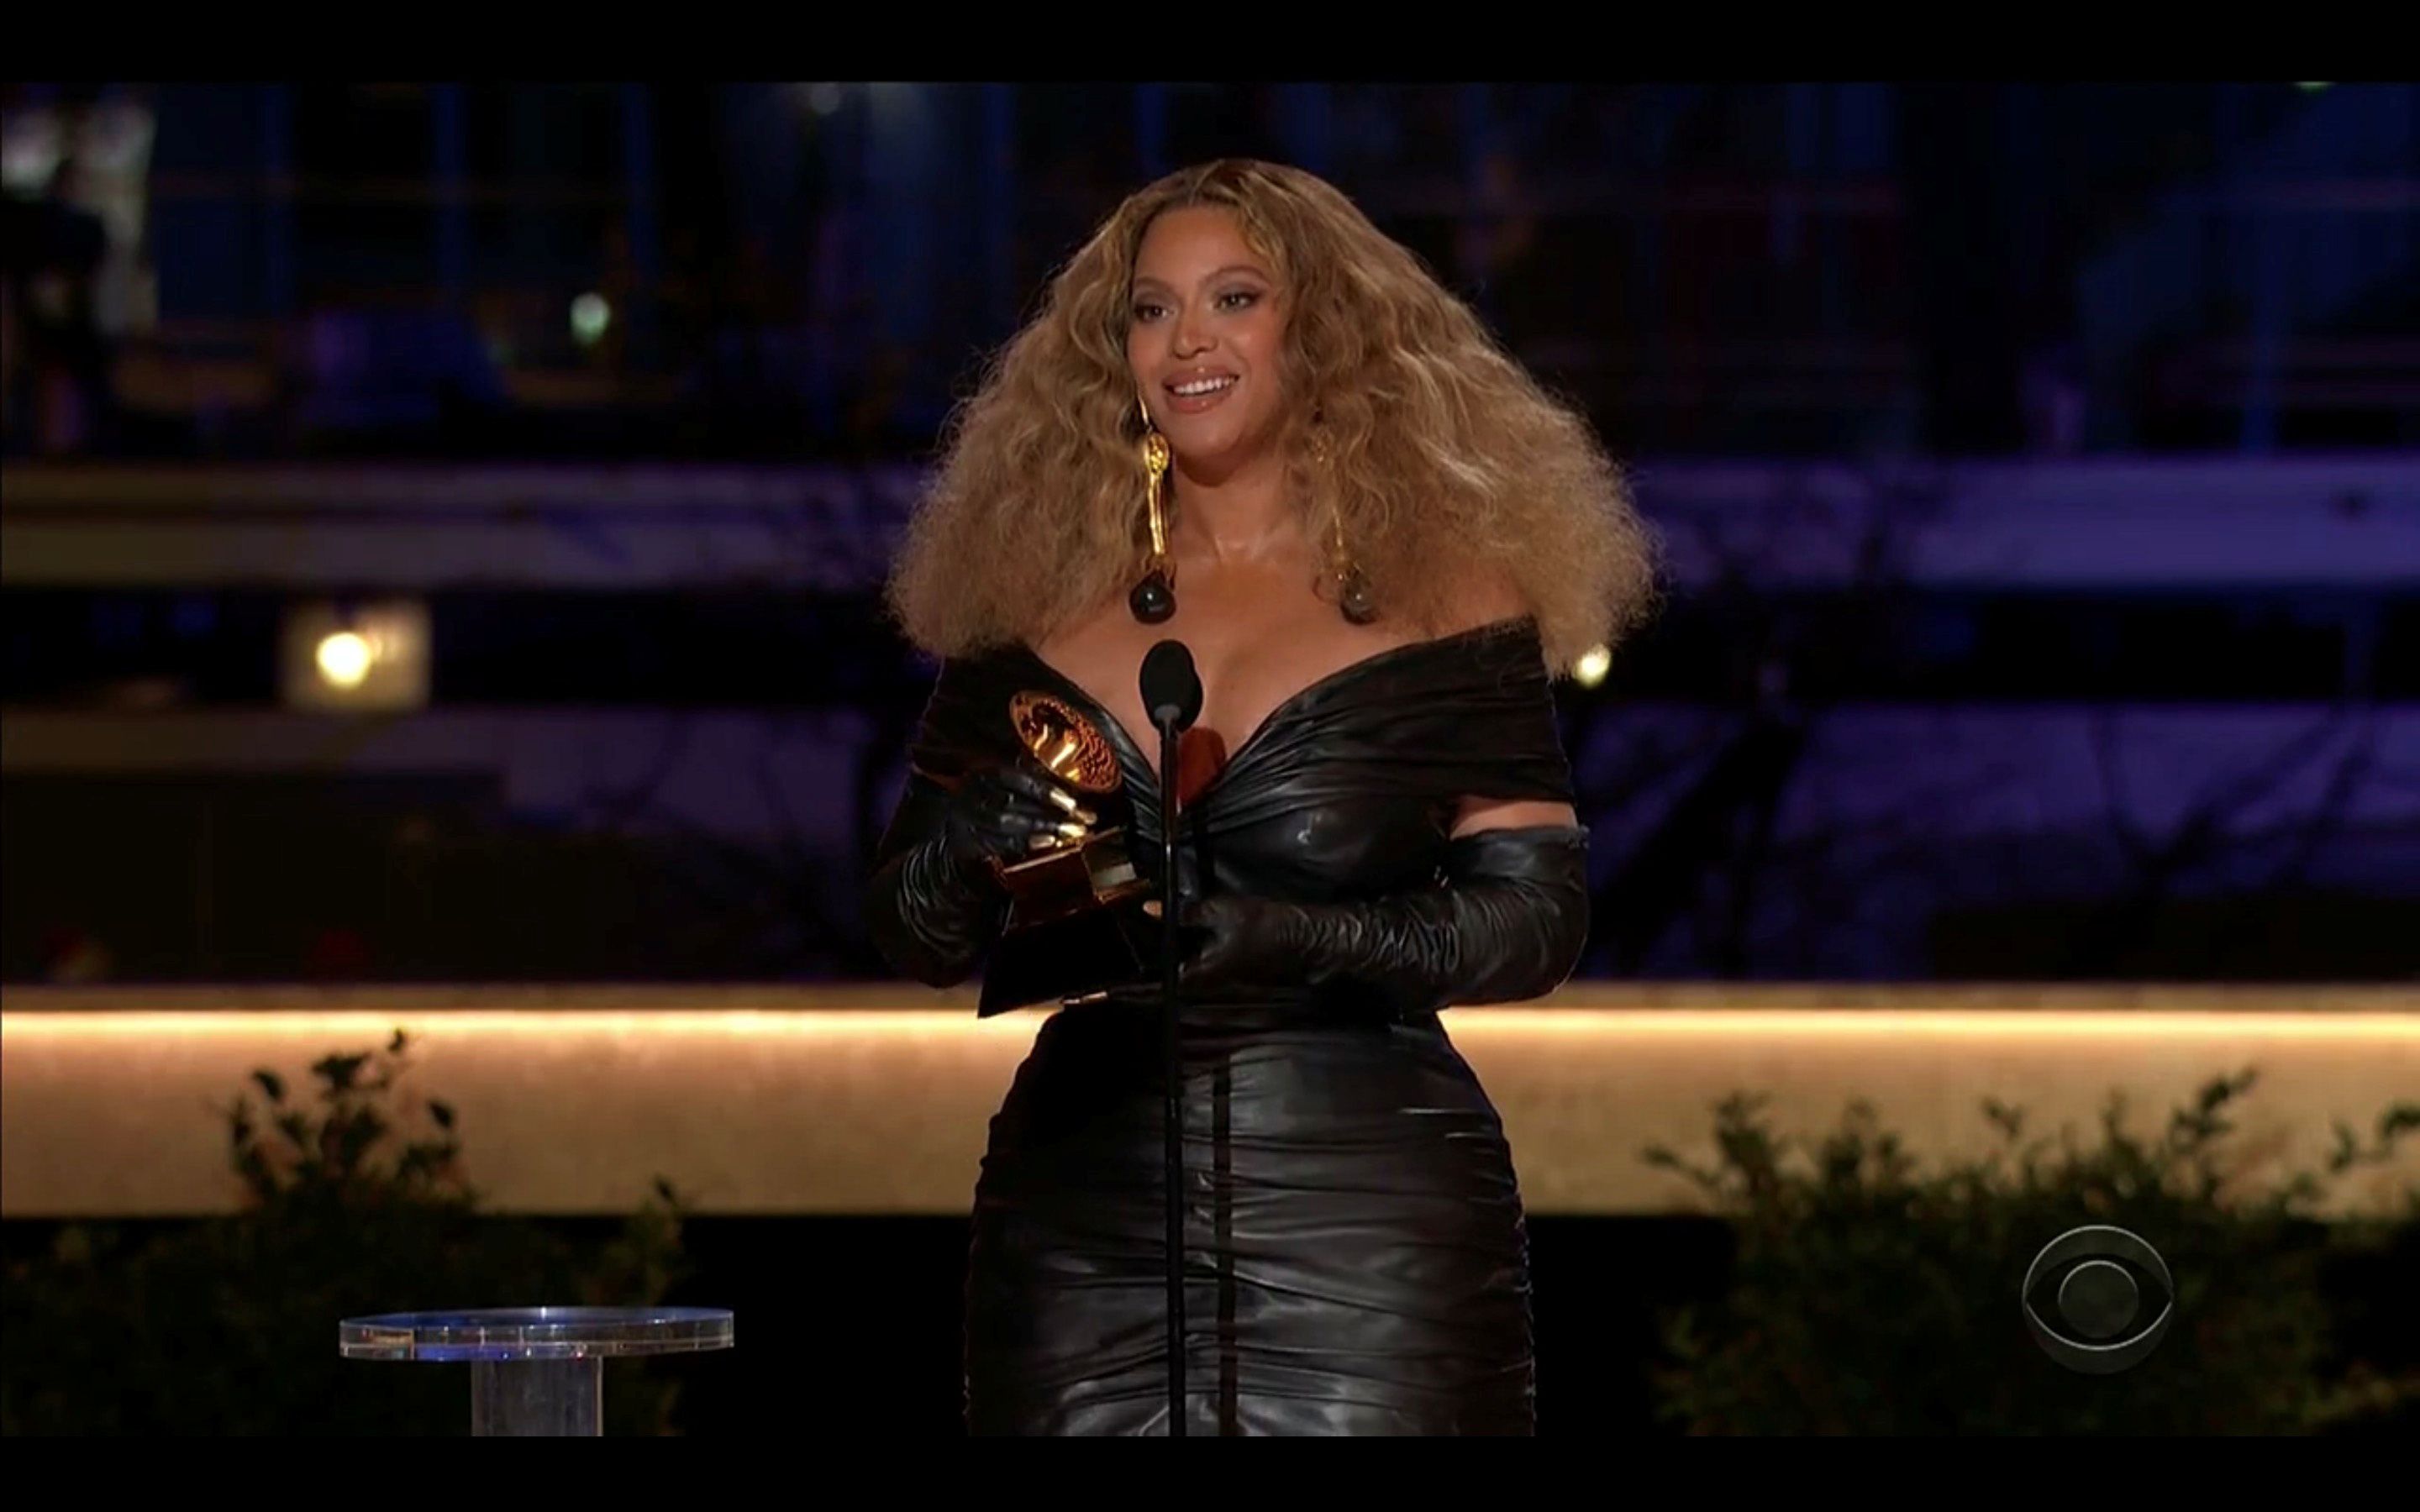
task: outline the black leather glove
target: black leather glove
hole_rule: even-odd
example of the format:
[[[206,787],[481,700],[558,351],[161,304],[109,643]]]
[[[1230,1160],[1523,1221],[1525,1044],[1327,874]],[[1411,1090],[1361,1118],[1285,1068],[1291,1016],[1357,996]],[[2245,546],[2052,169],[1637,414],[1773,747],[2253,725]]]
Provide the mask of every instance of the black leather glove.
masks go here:
[[[883,838],[863,903],[866,925],[877,949],[896,969],[930,986],[950,986],[965,980],[1001,929],[1006,902],[997,867],[1042,852],[1036,837],[1068,838],[1098,818],[1032,765],[1011,765],[977,771],[952,791],[920,773],[911,773],[901,804]]]
[[[1585,828],[1545,827],[1484,830],[1451,842],[1442,887],[1362,903],[1298,904],[1240,895],[1212,897],[1188,905],[1179,921],[1195,947],[1180,968],[1181,981],[1195,988],[1350,983],[1376,992],[1400,1011],[1418,1012],[1466,1003],[1513,1001],[1544,995],[1569,978],[1585,946],[1589,922]]]

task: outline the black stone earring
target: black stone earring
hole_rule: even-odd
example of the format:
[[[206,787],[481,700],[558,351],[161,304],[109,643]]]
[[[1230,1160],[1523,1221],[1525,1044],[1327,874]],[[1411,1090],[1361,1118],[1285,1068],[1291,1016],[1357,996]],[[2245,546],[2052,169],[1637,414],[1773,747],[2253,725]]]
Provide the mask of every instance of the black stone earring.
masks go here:
[[[1142,457],[1147,474],[1147,505],[1152,551],[1150,569],[1129,594],[1130,611],[1140,623],[1160,625],[1173,616],[1176,606],[1172,584],[1173,567],[1168,552],[1162,483],[1170,464],[1170,449],[1165,438],[1151,426],[1142,440]]]
[[[1360,568],[1344,556],[1340,531],[1336,554],[1336,565],[1331,569],[1339,609],[1348,622],[1357,625],[1367,625],[1380,617],[1376,601]]]

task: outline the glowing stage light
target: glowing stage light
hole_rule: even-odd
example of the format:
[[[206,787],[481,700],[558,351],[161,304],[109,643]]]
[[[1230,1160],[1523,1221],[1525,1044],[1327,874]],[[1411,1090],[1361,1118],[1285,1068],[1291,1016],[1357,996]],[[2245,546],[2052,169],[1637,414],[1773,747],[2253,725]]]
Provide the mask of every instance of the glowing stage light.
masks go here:
[[[316,648],[315,660],[321,676],[336,687],[348,689],[358,687],[365,679],[376,657],[375,650],[368,640],[356,632],[345,630],[332,633],[322,638]]]
[[[1590,648],[1581,655],[1574,668],[1574,677],[1583,687],[1594,687],[1601,685],[1610,671],[1611,654],[1606,646],[1599,645]]]
[[[593,346],[602,338],[611,323],[612,314],[610,303],[600,295],[593,292],[581,295],[573,301],[571,309],[571,324],[574,336],[583,346]]]
[[[289,706],[335,712],[402,712],[425,705],[428,693],[428,625],[426,607],[410,599],[364,603],[304,602],[288,607],[281,651],[283,692]]]

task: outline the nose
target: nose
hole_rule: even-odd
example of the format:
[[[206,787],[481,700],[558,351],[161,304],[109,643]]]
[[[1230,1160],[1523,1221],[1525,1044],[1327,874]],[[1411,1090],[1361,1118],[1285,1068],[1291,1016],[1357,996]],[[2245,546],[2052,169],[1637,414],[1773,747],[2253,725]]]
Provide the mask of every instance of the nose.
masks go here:
[[[1189,360],[1207,350],[1212,342],[1205,324],[1197,310],[1189,308],[1178,315],[1171,327],[1171,351],[1180,360]]]

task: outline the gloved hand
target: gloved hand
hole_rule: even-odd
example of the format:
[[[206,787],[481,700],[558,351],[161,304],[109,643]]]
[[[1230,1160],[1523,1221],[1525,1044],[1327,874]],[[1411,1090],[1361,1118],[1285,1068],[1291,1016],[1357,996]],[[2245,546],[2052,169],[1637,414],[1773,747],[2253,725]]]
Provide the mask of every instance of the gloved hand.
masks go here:
[[[1080,837],[1098,817],[1035,766],[1023,764],[977,771],[947,796],[940,809],[941,843],[948,856],[968,877],[996,880],[998,865],[1011,864]]]
[[[1200,989],[1350,982],[1374,991],[1402,1011],[1418,1012],[1466,1003],[1512,1001],[1540,995],[1566,980],[1585,947],[1589,919],[1585,828],[1487,829],[1451,843],[1443,886],[1360,903],[1297,904],[1242,895],[1216,896],[1188,904],[1180,915],[1180,930],[1192,946],[1180,968],[1180,982]]]
[[[866,924],[877,948],[897,969],[929,985],[951,986],[969,976],[983,949],[999,933],[1006,900],[998,869],[1081,836],[1098,818],[1036,766],[1021,764],[982,770],[950,790],[920,773],[911,774],[900,806],[881,842],[864,899]]]

